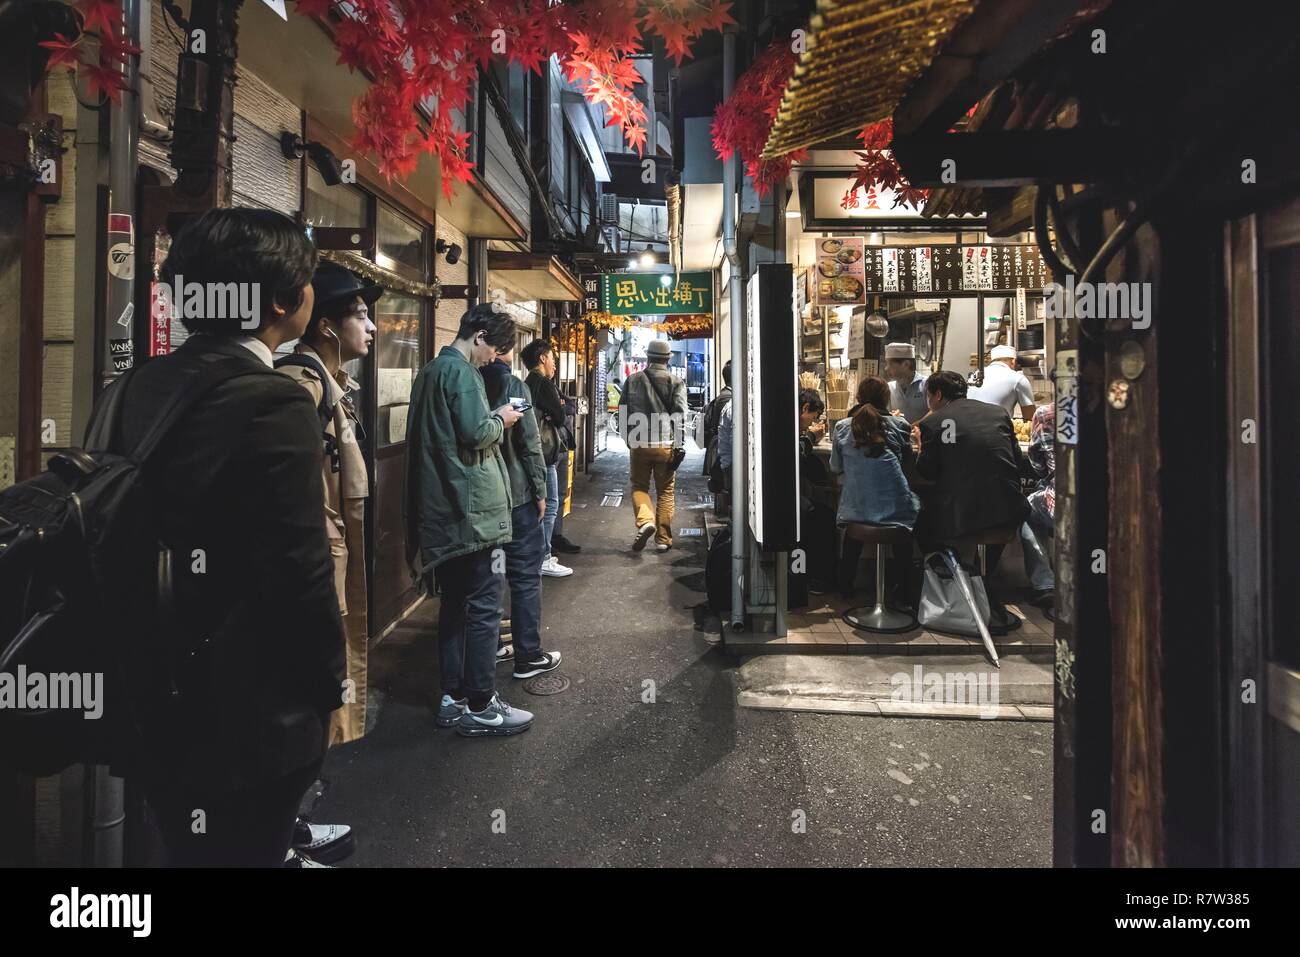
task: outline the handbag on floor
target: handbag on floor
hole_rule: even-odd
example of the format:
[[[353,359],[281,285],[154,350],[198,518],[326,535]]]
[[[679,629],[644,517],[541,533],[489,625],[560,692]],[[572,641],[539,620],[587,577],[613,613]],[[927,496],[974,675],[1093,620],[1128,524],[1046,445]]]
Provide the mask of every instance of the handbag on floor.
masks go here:
[[[970,605],[965,596],[960,582],[954,577],[953,570],[939,553],[935,553],[926,560],[920,603],[918,609],[918,622],[926,629],[961,636],[981,638],[979,627],[972,615]],[[965,572],[978,611],[986,627],[990,617],[990,608],[982,578]]]

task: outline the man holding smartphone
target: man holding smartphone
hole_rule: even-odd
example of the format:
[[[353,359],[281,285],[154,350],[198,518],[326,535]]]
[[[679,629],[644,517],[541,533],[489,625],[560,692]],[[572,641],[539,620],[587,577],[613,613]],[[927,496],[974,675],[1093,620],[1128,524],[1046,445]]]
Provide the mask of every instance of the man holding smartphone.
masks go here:
[[[419,372],[413,387],[408,422],[407,553],[418,549],[418,570],[434,579],[441,595],[438,632],[442,694],[436,720],[440,727],[455,727],[463,736],[514,735],[530,728],[533,714],[507,705],[494,690],[502,577],[497,566],[503,547],[512,542],[510,482],[499,446],[524,415],[507,402],[491,409],[479,370],[512,347],[516,333],[513,320],[490,304],[479,304],[464,313],[455,340]]]
[[[532,397],[527,385],[512,374],[513,349],[509,349],[480,369],[490,405],[509,404],[521,414],[520,422],[502,441],[500,449],[509,477],[512,508],[512,541],[505,546],[505,573],[511,597],[512,652],[498,655],[498,661],[514,660],[513,678],[525,679],[559,667],[561,654],[542,651],[540,633],[541,603],[541,571],[545,548],[543,522],[547,506],[547,470],[543,456],[538,423],[532,408]]]

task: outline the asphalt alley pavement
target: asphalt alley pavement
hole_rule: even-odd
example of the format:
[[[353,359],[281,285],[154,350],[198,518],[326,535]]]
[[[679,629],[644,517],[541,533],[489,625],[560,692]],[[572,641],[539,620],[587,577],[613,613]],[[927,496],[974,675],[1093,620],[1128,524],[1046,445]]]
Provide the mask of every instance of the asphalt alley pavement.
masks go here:
[[[434,602],[427,602],[371,652],[373,728],[363,740],[332,750],[323,773],[330,787],[313,812],[316,821],[353,825],[359,850],[344,866],[1051,866],[1051,723],[1020,721],[955,721],[755,710],[736,707],[737,662],[717,650],[717,622],[704,611],[704,538],[677,536],[672,551],[631,553],[632,517],[626,453],[610,450],[597,457],[589,476],[578,476],[564,533],[584,549],[563,559],[576,573],[544,582],[543,647],[562,652],[570,690],[547,698],[527,694],[502,665],[497,684],[507,701],[537,713],[532,729],[512,739],[465,739],[433,723],[438,693]],[[681,466],[675,529],[700,526],[704,484],[697,450]],[[602,507],[603,495],[616,488],[625,492],[620,507]]]

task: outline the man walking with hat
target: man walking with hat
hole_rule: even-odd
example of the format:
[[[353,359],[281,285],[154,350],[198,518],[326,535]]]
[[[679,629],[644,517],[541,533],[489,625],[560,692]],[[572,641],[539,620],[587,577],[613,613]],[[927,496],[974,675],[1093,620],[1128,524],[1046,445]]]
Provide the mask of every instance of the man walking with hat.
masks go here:
[[[647,368],[628,377],[621,398],[620,426],[629,448],[633,506],[637,530],[632,545],[634,551],[641,551],[653,534],[658,552],[667,551],[672,545],[672,521],[674,513],[675,470],[680,458],[675,451],[685,452],[684,420],[687,410],[685,382],[667,371],[672,349],[666,340],[656,339],[647,345]],[[652,476],[658,498],[652,508],[649,489]]]
[[[929,374],[917,374],[914,346],[908,342],[893,342],[885,345],[885,377],[889,383],[891,409],[899,411],[909,423],[914,423],[928,413],[925,384]]]

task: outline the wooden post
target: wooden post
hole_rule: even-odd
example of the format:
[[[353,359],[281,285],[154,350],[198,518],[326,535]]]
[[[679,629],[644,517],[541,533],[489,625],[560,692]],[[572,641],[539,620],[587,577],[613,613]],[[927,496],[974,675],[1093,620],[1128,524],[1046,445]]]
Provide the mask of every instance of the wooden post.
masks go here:
[[[1111,617],[1113,729],[1112,801],[1112,865],[1122,867],[1159,867],[1164,865],[1163,703],[1161,657],[1162,613],[1162,503],[1158,490],[1161,460],[1156,321],[1146,330],[1134,330],[1129,321],[1114,322],[1106,337],[1106,419],[1109,444],[1120,453],[1110,458],[1110,513],[1107,562]],[[1117,258],[1108,271],[1108,281],[1146,281],[1159,254],[1154,232],[1144,226],[1121,259]],[[1111,229],[1118,220],[1109,216]]]

